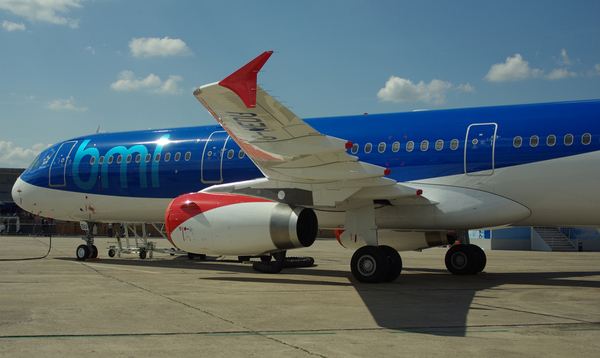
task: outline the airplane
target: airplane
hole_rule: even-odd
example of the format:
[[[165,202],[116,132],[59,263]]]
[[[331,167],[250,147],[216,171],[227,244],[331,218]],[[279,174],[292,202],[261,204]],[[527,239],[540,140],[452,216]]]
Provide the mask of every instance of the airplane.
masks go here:
[[[223,80],[199,87],[193,94],[216,120],[218,125],[89,135],[57,143],[42,152],[16,182],[11,193],[18,206],[34,214],[65,220],[96,222],[164,222],[169,240],[177,249],[200,255],[231,255],[276,258],[275,262],[254,262],[256,271],[279,272],[286,264],[286,250],[312,246],[320,229],[335,230],[337,240],[344,247],[355,250],[350,265],[355,280],[366,283],[390,282],[398,278],[403,266],[399,252],[453,244],[446,253],[445,265],[452,274],[465,275],[484,271],[487,259],[482,249],[469,243],[467,230],[511,226],[600,226],[600,193],[598,182],[600,154],[600,100],[581,101],[300,119],[256,84],[257,75],[273,52],[266,51]],[[77,249],[79,259],[98,255],[92,239]]]

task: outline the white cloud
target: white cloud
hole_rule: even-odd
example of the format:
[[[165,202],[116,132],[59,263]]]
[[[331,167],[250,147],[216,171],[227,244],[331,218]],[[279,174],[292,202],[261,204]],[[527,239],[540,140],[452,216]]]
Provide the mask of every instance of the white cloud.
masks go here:
[[[461,91],[468,92],[472,93],[475,92],[475,88],[469,83],[468,83],[464,85],[462,84],[456,87],[457,90]]]
[[[569,58],[565,49],[562,49],[559,59],[557,61],[559,65],[567,66],[572,64],[571,60]]]
[[[158,38],[134,38],[130,41],[129,46],[132,55],[136,57],[168,56],[185,55],[193,55],[191,51],[183,41],[179,39],[170,39],[168,36],[162,39]]]
[[[540,77],[543,73],[543,71],[538,69],[532,69],[527,61],[524,60],[520,54],[515,54],[515,57],[508,57],[505,63],[500,63],[492,65],[488,73],[484,78],[485,79],[492,82],[500,82],[524,80],[524,79]]]
[[[21,31],[25,31],[26,29],[25,25],[22,23],[19,24],[11,22],[4,20],[2,23],[2,27],[6,30],[10,32],[18,30]]]
[[[147,78],[137,79],[132,71],[125,70],[120,73],[118,80],[110,85],[111,88],[118,91],[133,91],[141,89],[149,89],[151,93],[168,94],[180,94],[183,90],[177,87],[177,82],[182,80],[182,76],[171,75],[168,80],[163,82],[159,77],[153,74],[148,75]]]
[[[446,94],[453,89],[466,92],[474,92],[474,87],[469,84],[454,87],[451,83],[435,79],[428,84],[423,81],[416,84],[409,80],[391,75],[384,88],[380,89],[376,96],[382,101],[401,102],[417,102],[432,103],[438,105],[446,102]]]
[[[21,147],[16,147],[12,142],[0,141],[0,167],[17,168],[26,168],[32,163],[36,156],[49,146],[40,143],[36,144],[30,149],[25,149]]]
[[[543,77],[550,80],[552,80],[565,79],[571,77],[576,77],[579,75],[578,74],[574,72],[570,72],[565,68],[561,68],[563,69],[555,69],[549,74]]]
[[[599,63],[595,65],[593,70],[589,70],[587,73],[588,77],[599,76],[600,74],[600,63]]]
[[[170,75],[168,80],[165,81],[159,88],[152,90],[153,93],[157,93],[162,94],[162,93],[169,94],[179,94],[183,92],[183,90],[179,88],[178,89],[177,83],[183,79],[181,76],[174,75]]]
[[[56,13],[64,14],[69,12],[71,8],[81,8],[83,6],[79,4],[85,0],[0,0],[0,9],[4,9],[9,11],[16,15],[25,17],[32,22],[38,21],[62,25],[67,25],[73,28],[78,28],[80,20],[64,17]]]
[[[73,103],[74,103],[74,99],[75,98],[71,97],[68,99],[64,100],[60,99],[49,102],[46,108],[54,110],[67,110],[83,112],[87,111],[90,108],[86,107],[75,107]]]
[[[84,49],[88,51],[92,54],[95,54],[95,51],[93,47],[91,46],[89,46]]]

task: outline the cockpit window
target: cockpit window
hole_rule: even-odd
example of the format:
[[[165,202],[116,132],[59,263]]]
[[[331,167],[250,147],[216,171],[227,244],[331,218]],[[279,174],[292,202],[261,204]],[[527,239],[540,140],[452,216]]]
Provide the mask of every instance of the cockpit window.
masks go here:
[[[28,168],[28,170],[34,169],[38,167],[40,162],[40,156],[39,156],[37,157],[36,157],[32,163]]]

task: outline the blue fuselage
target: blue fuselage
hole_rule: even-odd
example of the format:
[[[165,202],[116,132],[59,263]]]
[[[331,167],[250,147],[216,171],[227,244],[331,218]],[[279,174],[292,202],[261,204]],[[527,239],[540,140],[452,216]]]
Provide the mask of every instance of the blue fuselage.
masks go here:
[[[312,119],[305,121],[321,133],[355,142],[355,148],[348,151],[363,161],[391,169],[391,178],[401,182],[461,174],[489,173],[501,168],[592,152],[600,149],[600,101],[495,107]],[[23,181],[36,186],[65,191],[117,196],[155,198],[173,198],[183,193],[197,191],[218,183],[234,182],[262,177],[261,173],[220,126],[206,126],[90,135],[69,140],[47,148],[21,177]]]

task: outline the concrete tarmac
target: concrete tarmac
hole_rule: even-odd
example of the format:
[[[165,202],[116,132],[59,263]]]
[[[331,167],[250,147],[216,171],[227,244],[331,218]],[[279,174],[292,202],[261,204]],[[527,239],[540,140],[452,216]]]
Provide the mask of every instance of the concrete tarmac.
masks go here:
[[[19,260],[44,256],[48,249],[48,237],[0,236],[0,357],[63,357],[78,356],[105,357],[206,357],[210,356],[287,357],[508,357],[599,357],[600,350],[600,252],[571,253],[502,251],[486,251],[488,262],[485,276],[452,276],[444,267],[444,248],[402,253],[404,268],[401,276],[393,283],[369,285],[356,282],[350,272],[349,263],[352,252],[341,247],[334,241],[317,241],[311,248],[287,252],[289,256],[313,256],[317,265],[309,268],[286,269],[277,275],[254,272],[251,265],[238,263],[236,258],[213,258],[206,261],[190,260],[185,256],[155,254],[153,259],[140,260],[136,255],[108,258],[107,247],[115,243],[106,237],[95,239],[100,252],[99,261],[75,261],[75,248],[83,242],[78,238],[52,237],[52,251],[45,259]],[[156,240],[158,246],[167,247],[167,240]]]

